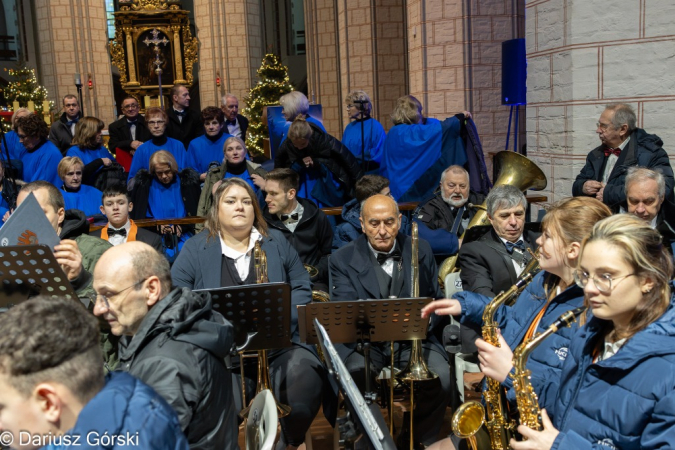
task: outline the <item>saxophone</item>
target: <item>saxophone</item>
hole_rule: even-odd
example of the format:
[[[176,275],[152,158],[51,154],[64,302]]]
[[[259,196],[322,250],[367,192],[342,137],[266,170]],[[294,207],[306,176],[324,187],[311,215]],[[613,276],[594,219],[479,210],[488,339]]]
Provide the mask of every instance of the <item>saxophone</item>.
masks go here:
[[[526,368],[526,363],[528,358],[532,351],[544,341],[548,337],[562,327],[571,325],[579,315],[586,311],[586,307],[580,307],[564,313],[545,331],[518,346],[514,353],[513,358],[514,372],[511,376],[513,380],[513,386],[516,393],[516,397],[518,409],[520,416],[520,424],[528,427],[534,430],[542,430],[541,413],[538,402],[538,398],[532,387],[530,380],[531,371]]]
[[[492,450],[505,450],[509,448],[509,440],[513,436],[516,424],[508,418],[508,413],[505,406],[504,392],[499,381],[486,377],[486,387],[483,393],[486,409],[486,427],[490,436]],[[488,343],[499,348],[498,331],[499,327],[494,317],[496,312],[502,304],[513,305],[521,291],[529,284],[540,269],[537,255],[533,255],[533,257],[527,265],[514,285],[506,291],[499,294],[486,306],[483,315],[482,337]]]
[[[483,396],[486,408],[475,402],[467,402],[454,414],[458,417],[453,417],[453,432],[459,437],[468,438],[478,432],[483,423],[476,415],[480,413],[486,419],[485,424],[489,434],[492,450],[505,450],[509,448],[508,443],[515,429],[515,423],[509,420],[507,412],[505,408],[501,383],[488,377]],[[518,296],[540,270],[537,251],[528,263],[514,285],[506,291],[502,292],[494,298],[486,307],[483,314],[482,338],[493,346],[499,346],[498,335],[498,324],[495,320],[494,316],[499,307],[504,304],[510,306],[514,304]],[[459,424],[463,422],[476,424],[473,432],[456,428],[455,423]],[[469,414],[473,417],[462,417]]]

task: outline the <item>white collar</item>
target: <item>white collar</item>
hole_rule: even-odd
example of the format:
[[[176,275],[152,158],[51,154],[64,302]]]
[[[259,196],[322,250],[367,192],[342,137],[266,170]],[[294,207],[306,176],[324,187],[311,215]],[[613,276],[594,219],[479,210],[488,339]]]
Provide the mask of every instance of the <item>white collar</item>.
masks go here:
[[[262,240],[262,236],[256,228],[252,226],[248,247],[245,252],[239,252],[227,246],[222,237],[220,237],[221,249],[223,255],[227,257],[235,260],[243,256],[248,254],[254,247],[256,242]]]

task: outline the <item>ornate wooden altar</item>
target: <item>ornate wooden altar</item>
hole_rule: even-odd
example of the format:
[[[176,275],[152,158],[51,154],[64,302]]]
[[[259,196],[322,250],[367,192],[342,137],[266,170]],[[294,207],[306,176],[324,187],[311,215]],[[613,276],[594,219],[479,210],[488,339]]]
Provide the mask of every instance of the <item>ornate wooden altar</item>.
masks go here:
[[[110,44],[112,63],[119,69],[122,88],[129,94],[137,98],[142,106],[141,96],[158,96],[160,87],[157,68],[161,69],[161,86],[168,91],[174,84],[183,84],[189,87],[193,84],[193,65],[198,61],[198,39],[192,36],[189,25],[188,12],[181,9],[179,0],[119,0],[120,11],[115,12],[115,38]]]

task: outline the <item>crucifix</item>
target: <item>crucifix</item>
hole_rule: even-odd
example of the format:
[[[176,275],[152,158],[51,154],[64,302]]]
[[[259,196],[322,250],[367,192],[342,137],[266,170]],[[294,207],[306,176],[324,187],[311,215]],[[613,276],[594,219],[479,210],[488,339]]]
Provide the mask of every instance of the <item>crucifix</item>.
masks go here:
[[[161,50],[159,46],[161,44],[165,46],[170,42],[163,34],[161,39],[159,38],[160,32],[156,28],[151,31],[153,38],[150,40],[147,36],[143,42],[147,46],[154,45],[153,50],[155,54],[155,59],[154,63],[156,67],[155,71],[158,77],[159,92],[160,106],[163,110],[163,103],[162,84],[161,77],[162,71],[161,66],[162,62],[160,58]]]

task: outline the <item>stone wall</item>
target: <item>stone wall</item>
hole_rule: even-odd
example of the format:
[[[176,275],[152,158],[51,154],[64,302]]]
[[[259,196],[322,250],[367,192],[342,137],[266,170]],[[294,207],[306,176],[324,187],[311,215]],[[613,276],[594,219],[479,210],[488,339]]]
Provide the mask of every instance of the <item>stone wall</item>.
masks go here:
[[[526,36],[528,60],[528,80],[527,133],[528,154],[544,171],[549,178],[549,186],[545,192],[552,201],[571,195],[572,183],[584,164],[587,153],[600,144],[595,125],[606,103],[627,102],[636,109],[638,126],[663,138],[665,149],[674,156],[675,130],[672,126],[675,108],[675,24],[671,19],[675,13],[675,3],[667,0],[641,0],[613,5],[597,0],[526,0]]]

